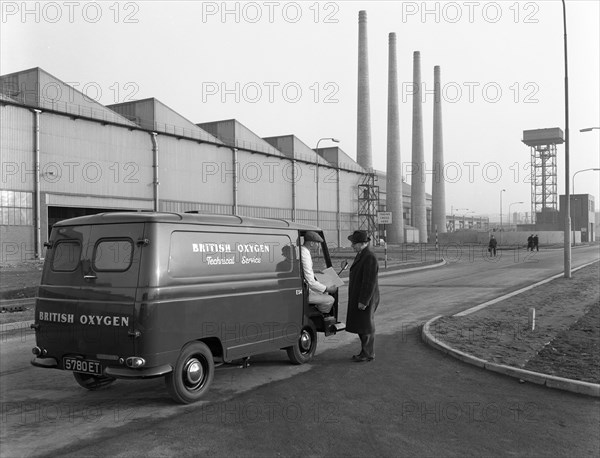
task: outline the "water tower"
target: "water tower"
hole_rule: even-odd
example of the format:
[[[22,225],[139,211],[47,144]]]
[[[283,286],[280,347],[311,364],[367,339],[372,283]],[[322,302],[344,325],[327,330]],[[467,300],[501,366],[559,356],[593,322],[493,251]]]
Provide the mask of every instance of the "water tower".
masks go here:
[[[540,129],[523,131],[523,143],[530,147],[531,195],[531,208],[532,222],[542,230],[558,230],[558,204],[557,181],[556,145],[564,142],[563,131],[559,128]]]

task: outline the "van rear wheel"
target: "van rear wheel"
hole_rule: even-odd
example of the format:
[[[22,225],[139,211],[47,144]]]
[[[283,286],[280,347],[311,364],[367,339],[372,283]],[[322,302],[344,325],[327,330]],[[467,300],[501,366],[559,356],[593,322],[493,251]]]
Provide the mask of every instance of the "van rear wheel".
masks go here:
[[[311,324],[303,327],[300,332],[295,345],[286,348],[288,357],[293,364],[300,365],[309,362],[313,357],[316,350],[317,342],[317,335],[315,327]]]
[[[116,379],[112,377],[108,376],[97,376],[89,374],[81,373],[77,372],[73,372],[73,376],[78,384],[86,389],[94,391],[108,386],[113,383]]]
[[[184,347],[180,354],[173,371],[165,376],[165,382],[169,393],[175,401],[184,404],[193,403],[200,399],[208,390],[214,376],[214,362],[212,353],[206,344],[202,342],[193,342]]]

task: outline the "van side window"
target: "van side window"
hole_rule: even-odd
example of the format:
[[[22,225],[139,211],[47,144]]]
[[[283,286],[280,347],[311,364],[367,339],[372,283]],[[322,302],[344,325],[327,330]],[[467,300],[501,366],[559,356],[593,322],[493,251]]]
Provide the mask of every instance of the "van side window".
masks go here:
[[[96,245],[94,250],[93,263],[94,270],[99,271],[103,271],[122,272],[128,270],[132,262],[133,249],[134,245],[132,239],[100,239]]]
[[[76,270],[80,260],[81,254],[81,243],[77,240],[60,240],[54,246],[54,251],[52,261],[52,270],[60,272],[71,272]]]

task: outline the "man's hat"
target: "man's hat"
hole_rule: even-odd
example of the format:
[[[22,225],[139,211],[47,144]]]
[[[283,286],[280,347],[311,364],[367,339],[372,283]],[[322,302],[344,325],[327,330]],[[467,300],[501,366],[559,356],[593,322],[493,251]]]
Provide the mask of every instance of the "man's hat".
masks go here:
[[[304,235],[304,241],[309,241],[320,242],[320,243],[324,241],[316,232],[312,231],[307,231]]]
[[[348,240],[349,240],[353,243],[365,243],[370,241],[371,239],[368,235],[367,231],[356,230],[352,235],[348,236]]]

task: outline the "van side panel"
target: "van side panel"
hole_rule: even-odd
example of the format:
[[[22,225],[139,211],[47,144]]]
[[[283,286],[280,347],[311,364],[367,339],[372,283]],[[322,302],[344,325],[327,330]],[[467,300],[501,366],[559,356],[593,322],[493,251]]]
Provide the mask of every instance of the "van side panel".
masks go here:
[[[142,333],[136,341],[136,353],[143,355],[157,355],[154,364],[173,363],[182,347],[189,341],[216,338],[222,345],[223,357],[226,361],[291,346],[297,338],[303,314],[302,284],[297,253],[297,231],[265,228],[181,225],[158,225],[148,224],[146,236],[152,244],[159,243],[151,251],[156,258],[145,257],[144,271],[140,276],[140,285],[149,285],[139,291],[140,301],[136,308],[136,328]]]

